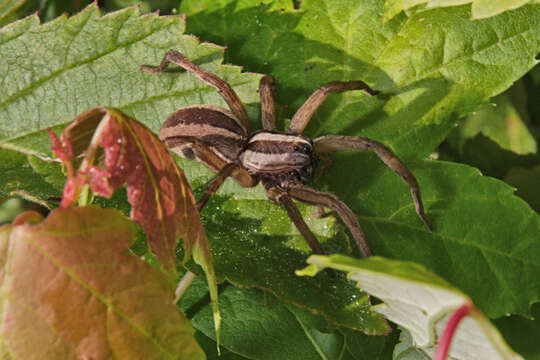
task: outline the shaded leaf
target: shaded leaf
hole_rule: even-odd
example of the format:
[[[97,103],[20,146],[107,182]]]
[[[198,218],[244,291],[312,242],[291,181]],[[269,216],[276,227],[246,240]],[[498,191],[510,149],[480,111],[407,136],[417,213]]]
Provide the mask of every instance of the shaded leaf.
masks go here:
[[[45,22],[50,21],[64,14],[74,14],[80,11],[85,7],[92,3],[92,0],[65,1],[61,0],[40,0],[39,3],[39,15],[42,21]]]
[[[424,351],[414,346],[413,339],[410,332],[405,329],[401,329],[400,338],[400,343],[396,347],[393,354],[392,359],[395,360],[428,360],[431,358]]]
[[[532,307],[532,313],[534,320],[525,319],[519,316],[509,316],[493,320],[493,322],[497,327],[511,347],[515,349],[528,360],[536,360],[540,359],[540,342],[537,341],[540,337],[540,303],[535,303]]]
[[[428,217],[436,231],[429,233],[417,217],[406,185],[389,169],[379,169],[379,161],[371,154],[344,154],[335,157],[333,166],[326,177],[327,188],[346,201],[359,218],[375,254],[418,262],[428,267],[469,294],[477,306],[491,318],[514,313],[529,316],[529,305],[540,299],[540,245],[537,240],[540,229],[540,218],[526,203],[514,195],[511,187],[497,180],[483,176],[476,170],[464,165],[433,161],[409,165],[412,172],[419,177]],[[350,315],[339,315],[344,304],[335,299],[359,296],[338,279],[328,283],[323,274],[309,282],[291,280],[291,272],[298,268],[309,250],[283,210],[266,200],[264,190],[259,187],[242,191],[233,181],[227,181],[216,197],[210,201],[202,215],[214,255],[217,276],[244,286],[254,286],[271,291],[279,298],[332,316],[331,320],[344,326],[341,317],[352,319]],[[314,207],[301,207],[304,216],[328,253],[349,253],[348,241],[343,239],[340,227],[333,231],[335,224],[332,216],[321,219],[313,219]],[[206,183],[211,173],[201,164],[187,169],[186,175],[195,186]],[[360,163],[363,176],[343,177],[343,169],[357,169]],[[315,300],[323,295],[330,306],[326,310]]]
[[[494,141],[504,149],[512,151],[518,154],[537,153],[537,143],[533,135],[529,129],[530,121],[526,109],[527,104],[524,83],[518,82],[506,92],[494,98],[492,106],[480,110],[466,118],[455,131],[461,139],[473,138],[480,132]]]
[[[14,20],[13,16],[16,11],[25,3],[25,0],[5,0],[0,3],[0,26],[2,26]]]
[[[348,272],[351,279],[356,281],[360,287],[384,302],[374,306],[374,310],[384,315],[389,319],[410,331],[414,346],[422,349],[432,357],[451,314],[464,304],[470,303],[470,298],[425,268],[415,263],[385,259],[380,257],[371,257],[364,259],[355,259],[339,255],[327,256],[313,255],[308,260],[310,266],[297,273],[301,275],[313,275],[327,267]],[[451,359],[523,359],[511,349],[510,349],[496,329],[480,311],[472,311],[460,323],[452,338],[452,346],[449,353]]]
[[[446,137],[457,120],[473,111],[509,86],[536,64],[535,56],[540,52],[540,6],[528,6],[487,19],[471,21],[468,6],[434,9],[409,16],[402,14],[384,24],[382,17],[384,3],[380,0],[345,1],[304,0],[296,11],[291,1],[268,2],[255,0],[198,1],[182,1],[181,11],[187,13],[188,30],[205,39],[228,46],[227,58],[231,63],[244,64],[251,71],[270,73],[276,78],[278,100],[286,107],[285,116],[290,117],[316,88],[330,81],[363,80],[383,94],[370,99],[360,92],[351,92],[341,95],[331,95],[316,113],[306,130],[309,136],[328,134],[358,135],[371,137],[388,145],[402,158],[424,158]]]
[[[476,167],[485,175],[503,179],[513,167],[531,168],[540,165],[540,155],[536,154],[519,155],[511,151],[503,149],[496,143],[482,134],[478,134],[475,138],[464,140],[459,138],[455,142],[453,137],[448,139],[438,150],[439,159],[444,160],[458,162],[470,165]]]
[[[14,151],[0,149],[0,186],[0,202],[7,197],[16,195],[26,197],[32,197],[38,202],[50,208],[49,198],[53,197],[57,197],[61,195],[61,187],[54,186],[49,183],[46,178],[36,171],[31,159],[24,155]],[[60,167],[57,162],[56,166]]]
[[[402,11],[412,8],[421,4],[426,6],[419,9],[462,5],[465,4],[472,4],[471,9],[472,19],[480,19],[493,16],[509,10],[515,9],[529,3],[538,3],[538,0],[386,0],[384,17],[386,20],[390,19]]]
[[[90,207],[54,210],[44,221],[36,225],[25,224],[7,225],[0,228],[0,250],[1,280],[3,292],[1,307],[3,311],[0,352],[3,358],[17,359],[128,358],[163,359],[203,359],[204,355],[195,341],[191,325],[172,303],[173,294],[170,282],[157,270],[136,257],[128,254],[127,250],[133,240],[134,228],[130,221],[116,211]],[[34,218],[26,212],[25,219]]]
[[[68,174],[62,205],[67,206],[75,200],[78,192],[70,187],[80,187],[88,183],[94,193],[109,198],[117,188],[127,185],[127,198],[131,206],[131,218],[141,225],[146,233],[149,246],[168,271],[175,273],[176,265],[176,248],[179,238],[183,238],[185,252],[184,263],[193,254],[194,260],[202,266],[207,277],[212,296],[216,331],[219,332],[220,320],[217,302],[217,288],[212,256],[191,189],[183,172],[177,165],[161,141],[143,125],[114,109],[99,107],[90,110],[76,118],[63,132],[59,140],[52,136],[56,153],[64,162],[69,170],[72,165],[71,160],[84,156],[76,176]],[[103,159],[99,155],[99,147],[103,149]]]
[[[240,356],[251,359],[357,359],[384,359],[379,356],[387,337],[367,336],[356,331],[335,328],[324,319],[320,319],[324,329],[318,329],[309,318],[314,316],[293,306],[285,306],[274,297],[256,289],[242,289],[223,284],[220,293],[220,308],[223,318],[223,326],[221,339],[222,347]],[[208,303],[207,289],[203,281],[196,279],[180,302],[180,306],[190,317],[194,326],[208,337],[213,337],[211,308]]]
[[[516,168],[511,169],[503,180],[517,189],[516,194],[523,198],[529,205],[539,213],[540,213],[540,165],[532,169]]]

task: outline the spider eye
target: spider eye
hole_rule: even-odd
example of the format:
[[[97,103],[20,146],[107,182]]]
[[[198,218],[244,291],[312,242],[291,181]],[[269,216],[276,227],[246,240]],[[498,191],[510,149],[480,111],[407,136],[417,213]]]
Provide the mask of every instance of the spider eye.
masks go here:
[[[294,145],[293,149],[295,152],[299,152],[301,149],[298,145]]]

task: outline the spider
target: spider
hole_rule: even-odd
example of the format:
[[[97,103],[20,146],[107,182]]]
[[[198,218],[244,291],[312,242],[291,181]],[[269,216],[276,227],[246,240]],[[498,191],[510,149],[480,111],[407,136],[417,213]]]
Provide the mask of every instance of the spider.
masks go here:
[[[384,163],[393,170],[409,185],[417,214],[431,232],[432,228],[425,216],[418,183],[413,175],[385,145],[365,137],[332,135],[324,135],[313,140],[301,134],[314,114],[330,93],[339,93],[352,90],[361,90],[369,96],[378,94],[362,81],[336,82],[327,83],[314,92],[292,117],[289,130],[284,133],[276,130],[275,107],[273,92],[274,80],[267,74],[261,78],[259,88],[263,130],[251,132],[246,111],[240,99],[228,83],[191,62],[177,50],[169,50],[159,66],[141,66],[141,70],[152,73],[163,73],[171,62],[192,73],[204,82],[216,88],[231,110],[209,105],[195,105],[182,108],[170,115],[161,127],[160,138],[173,151],[182,157],[202,162],[218,173],[208,185],[197,205],[200,212],[226,178],[233,177],[242,187],[253,187],[261,181],[270,200],[283,206],[291,219],[314,253],[324,254],[322,247],[303,219],[293,200],[336,211],[347,226],[363,256],[372,255],[366,237],[355,215],[349,207],[333,194],[317,191],[304,185],[312,178],[318,159],[338,150],[373,150]]]

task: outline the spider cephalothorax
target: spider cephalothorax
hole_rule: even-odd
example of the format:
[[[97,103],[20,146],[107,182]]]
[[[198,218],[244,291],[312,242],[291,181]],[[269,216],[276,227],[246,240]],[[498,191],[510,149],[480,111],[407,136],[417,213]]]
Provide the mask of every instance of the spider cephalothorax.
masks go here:
[[[270,200],[283,205],[292,220],[315,253],[324,253],[321,246],[303,219],[292,199],[306,203],[335,210],[347,225],[363,255],[368,256],[371,252],[357,218],[348,206],[331,193],[320,192],[303,185],[311,179],[319,156],[325,156],[334,151],[343,150],[373,150],[385,164],[391,168],[409,185],[417,213],[431,231],[431,226],[424,213],[419,186],[414,176],[387,147],[376,141],[364,137],[327,135],[311,140],[301,134],[316,110],[331,92],[341,92],[360,89],[370,96],[378,93],[361,81],[330,82],[320,88],[301,106],[292,119],[288,132],[284,133],[276,131],[273,91],[273,77],[264,75],[260,83],[259,92],[261,103],[263,130],[251,133],[246,111],[234,90],[223,80],[192,63],[176,50],[170,50],[158,67],[142,66],[142,70],[154,73],[163,73],[170,61],[191,72],[204,82],[216,88],[228,105],[231,111],[208,105],[198,105],[185,107],[170,115],[161,128],[160,137],[170,149],[183,157],[203,162],[218,174],[210,183],[198,204],[199,211],[203,208],[210,196],[214,194],[226,178],[232,176],[242,187],[252,187],[262,181]]]
[[[248,140],[244,150],[240,153],[238,158],[242,166],[247,169],[249,174],[255,177],[259,180],[272,181],[278,184],[282,187],[287,188],[297,183],[303,184],[310,180],[312,176],[315,160],[312,149],[313,145],[311,140],[301,135],[280,133],[273,131],[261,131],[253,134]]]

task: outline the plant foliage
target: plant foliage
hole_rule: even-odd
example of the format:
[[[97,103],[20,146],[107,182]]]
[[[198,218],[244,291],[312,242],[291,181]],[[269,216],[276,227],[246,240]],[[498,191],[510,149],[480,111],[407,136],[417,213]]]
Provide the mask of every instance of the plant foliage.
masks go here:
[[[305,130],[309,137],[331,134],[367,136],[388,145],[415,175],[420,184],[428,218],[434,225],[434,233],[428,232],[416,216],[407,186],[371,153],[343,153],[336,156],[329,171],[316,178],[312,187],[337,194],[356,214],[376,255],[420,263],[468,295],[489,319],[511,314],[531,317],[530,304],[540,300],[540,217],[510,186],[467,165],[425,158],[434,152],[451,159],[458,158],[440,146],[462,117],[472,116],[534,67],[540,48],[540,6],[530,1],[495,2],[486,18],[472,20],[483,1],[462,1],[460,6],[443,2],[396,1],[264,0],[182,1],[179,10],[185,17],[174,15],[144,14],[135,6],[102,15],[95,2],[74,16],[61,15],[53,9],[64,9],[58,0],[48,0],[46,16],[32,15],[0,28],[0,172],[0,200],[16,194],[54,208],[62,187],[62,168],[54,158],[47,129],[60,133],[75,117],[96,106],[113,107],[157,133],[166,116],[181,107],[198,103],[227,107],[215,89],[172,65],[164,75],[140,72],[140,65],[157,65],[169,49],[179,50],[190,60],[227,81],[243,100],[254,129],[261,128],[257,90],[260,73],[271,73],[276,79],[279,121],[281,128],[314,90],[329,81],[363,80],[382,94],[368,98],[359,91],[330,95]],[[222,282],[223,358],[265,359],[272,354],[281,359],[387,359],[397,341],[396,332],[381,340],[363,334],[388,334],[389,324],[371,309],[370,297],[340,274],[332,280],[325,272],[313,278],[297,277],[293,272],[303,267],[310,250],[283,210],[267,200],[263,187],[244,189],[229,179],[203,210],[202,219],[213,256],[216,278]],[[536,155],[515,155],[537,151],[538,134],[531,127],[540,112],[530,103],[509,101],[512,94],[507,93],[494,100],[508,115],[494,127],[487,117],[468,118],[474,130],[458,136],[461,160],[469,152],[483,172],[509,181],[531,205],[539,204],[533,181],[538,176]],[[216,353],[210,305],[204,285],[197,281],[179,304],[197,329],[196,338],[210,358]],[[299,206],[302,213],[327,252],[358,256],[346,230],[332,213],[315,219],[313,206]],[[201,163],[175,158],[197,196],[214,174]],[[31,1],[10,1],[0,7],[0,24],[20,15]],[[167,267],[181,266],[184,253],[159,255],[146,232],[151,247]],[[521,84],[523,93],[533,94],[538,87],[538,66]],[[94,202],[126,209],[129,195],[108,202],[92,198]],[[506,149],[504,156],[494,151],[491,138]],[[513,121],[518,132],[504,131],[504,121]],[[120,1],[107,1],[106,9],[121,8]],[[199,274],[199,266],[188,261],[186,267]],[[139,219],[156,215],[150,209],[139,215]],[[528,166],[509,173],[510,166]],[[115,271],[110,270],[110,281],[115,281]],[[475,131],[490,138],[475,137]],[[146,1],[142,9],[153,8]]]

